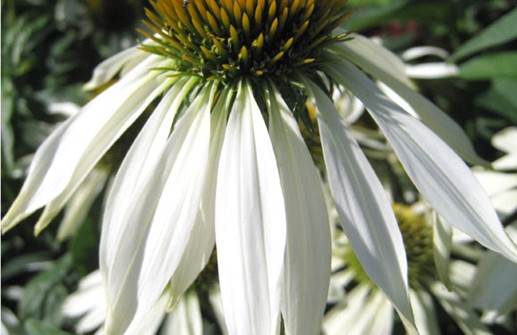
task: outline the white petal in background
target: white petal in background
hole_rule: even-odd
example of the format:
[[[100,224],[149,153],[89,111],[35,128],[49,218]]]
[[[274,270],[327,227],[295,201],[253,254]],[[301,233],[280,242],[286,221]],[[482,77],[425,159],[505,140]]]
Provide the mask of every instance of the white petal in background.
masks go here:
[[[278,92],[272,92],[269,97],[269,105],[270,132],[279,170],[284,195],[287,218],[287,240],[285,261],[284,265],[282,311],[286,334],[300,335],[305,334],[311,335],[319,333],[327,296],[330,277],[331,263],[331,246],[329,221],[326,204],[321,187],[320,178],[307,148],[301,135],[296,121]]]
[[[405,73],[404,64],[393,54],[385,48],[364,37],[354,34],[352,39],[339,45],[338,54],[343,57],[349,60],[377,79],[383,82],[387,85],[409,104],[419,116],[425,124],[429,127],[446,142],[464,159],[473,164],[484,165],[488,165],[488,163],[477,155],[471,143],[461,127],[431,102],[424,97],[413,90],[410,82]]]
[[[450,224],[463,231],[485,246],[517,262],[517,248],[508,237],[504,231],[486,193],[465,164],[453,151],[450,147],[420,121],[404,112],[384,95],[367,76],[346,61],[329,67],[328,71],[336,81],[347,87],[361,99],[394,149],[405,169],[417,188],[436,211]]]
[[[504,156],[495,161],[494,161],[492,165],[494,169],[503,170],[509,170],[517,168],[517,127],[508,127],[501,131],[496,134],[492,139],[492,144],[498,149],[506,153]]]
[[[464,262],[455,262],[451,264],[451,278],[454,289],[453,291],[448,290],[443,284],[438,281],[431,284],[430,289],[433,294],[439,303],[444,309],[448,315],[452,317],[464,333],[468,335],[490,335],[492,334],[484,324],[480,321],[479,317],[465,302],[457,292],[463,291],[465,287],[469,285],[474,271],[474,266]]]
[[[228,123],[222,149],[217,180],[216,203],[216,238],[220,284],[227,328],[231,335],[245,334],[250,335],[277,334],[279,325],[280,286],[285,252],[286,228],[286,220],[284,202],[276,160],[266,126],[249,84],[240,82]]]
[[[375,173],[355,140],[347,130],[345,125],[334,109],[332,102],[315,84],[307,84],[311,87],[318,111],[318,120],[326,167],[332,193],[342,226],[356,254],[368,276],[384,291],[399,311],[412,323],[413,318],[409,300],[406,256],[402,236],[387,196]]]
[[[389,301],[381,291],[376,290],[372,291],[371,285],[360,285],[349,292],[344,301],[344,306],[338,305],[326,314],[323,326],[324,335],[340,335],[344,334],[351,335],[363,335],[367,334],[384,335],[391,335],[392,331],[394,317],[393,314],[393,308]]]
[[[449,53],[445,50],[441,48],[430,46],[421,46],[419,47],[413,47],[406,50],[401,54],[401,58],[405,61],[409,61],[423,57],[431,56],[435,56],[442,59],[445,59],[449,57]]]
[[[431,295],[427,291],[423,290],[419,290],[417,291],[411,290],[410,295],[415,318],[416,325],[420,335],[441,335],[439,327],[433,299]]]
[[[505,315],[513,309],[517,309],[517,264],[512,263],[497,254],[490,252],[486,252],[481,259],[476,269],[476,273],[472,282],[468,296],[470,305],[473,306],[486,309],[490,311],[495,311],[496,315]],[[506,229],[516,242],[517,240],[517,223],[507,227]]]
[[[440,62],[442,63],[430,63],[414,65],[406,65],[406,75],[412,78],[421,79],[436,79],[456,76],[459,74],[459,70],[456,65]]]
[[[76,324],[75,329],[79,334],[87,333],[100,327],[104,321],[106,313],[106,302],[104,298],[104,290],[102,286],[102,279],[100,271],[94,271],[79,281],[79,286],[76,292],[67,297],[62,307],[62,312],[64,316],[71,318],[82,317]]]
[[[66,206],[64,216],[59,225],[57,236],[58,239],[62,241],[74,235],[84,221],[93,203],[104,188],[108,177],[108,172],[100,169],[94,169],[78,188]]]
[[[139,65],[129,74],[89,103],[81,111],[70,118],[57,129],[50,136],[40,147],[35,155],[27,178],[19,195],[4,218],[2,224],[2,229],[6,231],[36,210],[46,205],[47,207],[36,225],[36,232],[40,232],[56,214],[60,211],[64,204],[98,161],[109,148],[143,111],[152,100],[166,88],[170,81],[165,79],[165,83],[156,80],[157,73],[148,71],[148,67],[157,64],[147,61]]]

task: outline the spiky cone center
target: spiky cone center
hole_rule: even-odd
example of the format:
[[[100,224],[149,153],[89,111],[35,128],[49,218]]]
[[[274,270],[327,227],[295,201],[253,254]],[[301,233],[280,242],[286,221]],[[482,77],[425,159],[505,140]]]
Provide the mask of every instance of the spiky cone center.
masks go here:
[[[209,80],[216,79],[226,82],[244,77],[285,76],[294,70],[316,62],[322,47],[341,39],[344,36],[334,36],[332,32],[348,15],[344,8],[346,0],[156,0],[150,2],[154,10],[146,10],[146,25],[154,33],[141,32],[156,43],[143,46],[145,50],[174,59],[177,67],[172,70],[198,75]]]
[[[427,278],[431,277],[434,273],[433,244],[433,234],[432,227],[426,219],[425,215],[416,213],[408,206],[400,204],[394,204],[393,207],[402,235],[406,252],[408,263],[408,275],[410,287],[417,289],[426,282]]]

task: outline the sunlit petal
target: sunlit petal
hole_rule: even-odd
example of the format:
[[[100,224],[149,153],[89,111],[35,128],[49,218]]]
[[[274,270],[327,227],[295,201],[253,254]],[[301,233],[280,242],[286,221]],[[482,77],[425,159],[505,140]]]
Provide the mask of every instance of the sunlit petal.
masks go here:
[[[358,258],[369,277],[387,294],[399,311],[412,321],[412,315],[409,299],[407,275],[407,261],[401,234],[389,201],[379,180],[357,143],[347,130],[345,125],[334,110],[332,103],[326,95],[315,85],[311,85],[318,110],[318,118],[327,172],[332,192],[343,228]]]
[[[278,331],[279,319],[280,285],[285,251],[286,221],[283,196],[275,157],[267,129],[257,104],[254,99],[249,85],[241,83],[229,119],[223,144],[217,180],[216,203],[216,237],[219,271],[219,277],[226,322],[230,334],[245,334],[254,335],[274,334]]]
[[[270,95],[270,133],[279,168],[283,192],[287,195],[285,201],[287,220],[287,240],[283,282],[282,312],[287,334],[318,334],[327,297],[330,274],[331,247],[329,220],[325,200],[322,193],[320,179],[316,170],[309,152],[298,129],[298,125],[278,92]]]
[[[351,64],[342,63],[332,67],[335,79],[348,88],[361,99],[393,147],[405,169],[415,185],[437,212],[450,224],[463,231],[487,247],[504,255],[517,263],[517,249],[505,233],[487,195],[463,161],[437,136],[428,128],[418,120],[404,112],[384,95],[366,76]]]

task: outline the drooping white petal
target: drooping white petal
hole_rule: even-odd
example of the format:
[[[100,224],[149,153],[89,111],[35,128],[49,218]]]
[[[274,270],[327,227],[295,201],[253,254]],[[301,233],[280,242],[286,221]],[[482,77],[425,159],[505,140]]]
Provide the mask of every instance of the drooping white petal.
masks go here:
[[[35,155],[27,178],[19,195],[4,218],[2,224],[2,229],[6,231],[39,208],[47,206],[36,226],[36,232],[41,231],[56,214],[60,211],[64,204],[98,161],[109,148],[123,133],[155,97],[159,94],[171,83],[171,79],[157,80],[158,72],[148,70],[152,66],[157,64],[156,59],[151,56],[130,73],[85,106],[81,112],[73,116],[61,125],[40,147]]]
[[[215,240],[215,193],[219,158],[225,130],[227,117],[232,96],[229,91],[223,91],[220,95],[218,101],[214,107],[212,112],[210,148],[210,152],[206,182],[204,188],[202,201],[195,224],[190,235],[189,240],[181,260],[170,281],[168,290],[171,297],[168,308],[171,309],[180,297],[189,287],[203,269],[209,260],[214,248]]]
[[[166,313],[166,305],[169,298],[167,294],[163,294],[153,305],[145,314],[141,319],[134,319],[132,323],[129,326],[124,335],[155,335],[163,320]],[[111,335],[111,333],[107,332],[106,335]]]
[[[326,167],[330,186],[342,226],[356,254],[368,276],[385,292],[399,311],[405,315],[407,319],[412,320],[412,314],[409,300],[406,256],[402,237],[388,199],[381,184],[359,146],[335,111],[329,98],[315,84],[309,84],[312,89],[318,112],[318,120]]]
[[[124,239],[124,230],[128,228],[126,224],[130,210],[134,207],[134,203],[139,201],[140,188],[153,172],[154,167],[160,157],[168,139],[174,118],[184,99],[197,81],[193,79],[182,78],[170,88],[154,111],[129,150],[118,171],[108,196],[103,217],[103,223],[100,246],[100,267],[105,277],[114,265],[116,253],[112,250],[117,250]]]
[[[128,209],[123,231],[118,233],[123,236],[116,249],[112,250],[110,245],[106,246],[107,253],[113,253],[113,267],[108,269],[107,283],[110,306],[106,327],[109,332],[118,333],[124,331],[130,321],[135,322],[144,316],[160,296],[178,264],[186,245],[199,208],[208,155],[210,131],[210,103],[213,96],[208,86],[200,93],[176,124],[173,133],[148,179],[144,181],[143,187],[137,188],[137,195],[132,202],[133,207]]]
[[[267,129],[258,106],[254,99],[249,84],[240,83],[230,115],[222,148],[217,180],[216,203],[216,239],[219,270],[219,277],[226,322],[229,333],[233,335],[242,334],[256,335],[277,334],[279,321],[280,286],[285,249],[286,229],[286,220],[283,196],[275,157]]]
[[[394,55],[388,50],[364,37],[354,34],[352,39],[339,45],[338,53],[342,56],[359,66],[365,71],[386,84],[393,90],[410,104],[425,124],[430,128],[447,143],[464,159],[472,164],[487,165],[488,163],[477,154],[468,138],[460,126],[455,123],[452,119],[427,99],[413,90],[405,75],[404,64]]]
[[[392,102],[359,70],[347,62],[343,62],[338,65],[331,65],[327,72],[337,81],[347,87],[361,99],[377,123],[397,154],[406,171],[418,189],[435,210],[450,224],[463,231],[485,246],[504,255],[517,263],[517,249],[505,233],[487,195],[463,161],[435,134],[417,119],[404,112]]]
[[[269,95],[270,134],[278,164],[284,196],[287,219],[287,239],[283,279],[282,311],[286,334],[319,334],[327,296],[330,277],[331,245],[329,219],[318,173],[314,165],[310,154],[299,131],[297,123],[279,93],[275,92]]]

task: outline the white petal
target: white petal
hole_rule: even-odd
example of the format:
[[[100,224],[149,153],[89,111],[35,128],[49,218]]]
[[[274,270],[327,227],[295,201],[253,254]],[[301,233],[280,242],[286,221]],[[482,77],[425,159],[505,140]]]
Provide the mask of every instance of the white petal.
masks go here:
[[[325,335],[339,335],[343,334],[352,335],[362,335],[366,334],[385,335],[390,335],[392,332],[394,318],[393,317],[393,309],[389,302],[381,291],[371,291],[370,287],[366,285],[362,285],[352,290],[348,295],[344,306],[337,306],[332,310],[326,314],[323,328]]]
[[[203,335],[203,326],[199,300],[195,292],[189,292],[179,300],[177,305],[167,318],[163,329],[160,334],[163,335],[179,335],[183,334],[190,335]]]
[[[409,299],[407,276],[407,264],[404,246],[400,231],[390,204],[382,186],[375,173],[355,140],[347,130],[346,126],[336,113],[330,100],[315,84],[309,84],[312,88],[318,111],[318,120],[326,167],[330,185],[342,226],[356,254],[367,274],[388,296],[393,303],[408,319],[412,321],[412,315]]]
[[[328,73],[334,77],[337,81],[346,86],[361,99],[379,126],[397,154],[406,171],[418,189],[435,210],[450,224],[463,231],[485,246],[504,255],[517,263],[517,249],[505,233],[488,197],[463,161],[435,134],[418,120],[404,112],[384,95],[365,75],[351,64],[343,62],[336,66],[331,66]]]
[[[249,85],[241,83],[229,118],[222,150],[217,180],[216,203],[216,239],[221,290],[226,322],[230,334],[242,334],[257,335],[276,334],[278,330],[280,293],[279,289],[285,252],[286,222],[284,203],[276,161],[267,129],[258,106],[254,99]]]
[[[432,296],[428,292],[424,290],[420,290],[416,291],[411,290],[410,292],[413,309],[415,317],[415,321],[420,335],[441,335],[436,314],[434,306],[434,302]]]
[[[517,152],[517,127],[513,126],[514,127],[508,127],[499,132],[493,137],[492,142],[493,146],[506,153],[513,153]]]
[[[481,322],[478,315],[471,309],[467,305],[456,292],[449,290],[439,282],[434,282],[430,288],[433,294],[444,309],[456,322],[461,329],[465,334],[480,335],[488,335],[492,334]]]
[[[513,170],[517,168],[517,153],[513,152],[514,153],[508,154],[498,159],[492,163],[492,167],[495,169],[500,170]]]
[[[170,88],[154,111],[129,150],[118,171],[108,196],[103,217],[103,223],[100,247],[100,267],[104,275],[114,266],[114,257],[116,253],[108,250],[117,250],[124,237],[124,229],[127,229],[126,225],[128,214],[134,205],[133,201],[139,201],[138,196],[141,192],[140,188],[153,172],[155,166],[162,154],[168,139],[174,118],[185,97],[189,93],[196,81],[183,78]]]
[[[475,275],[468,294],[470,305],[497,311],[499,315],[503,315],[507,313],[513,308],[517,306],[517,265],[494,253],[490,252],[486,252],[478,264]],[[512,225],[507,228],[509,232],[513,234],[514,240],[517,240],[517,224]]]
[[[62,311],[65,316],[72,317],[76,317],[81,315],[100,306],[104,305],[103,312],[105,309],[105,304],[102,299],[103,295],[102,278],[100,272],[97,270],[84,277],[79,283],[78,290],[67,297],[62,307]]]
[[[107,172],[99,169],[94,169],[78,188],[66,206],[65,214],[59,226],[57,237],[59,240],[63,240],[74,235],[86,217],[91,206],[105,186],[108,176]]]
[[[186,248],[183,256],[171,279],[169,287],[169,291],[171,298],[169,302],[169,309],[173,307],[176,303],[178,298],[185,292],[203,269],[209,260],[214,248],[215,240],[215,193],[217,177],[219,158],[224,135],[229,107],[232,97],[229,91],[225,91],[219,95],[219,99],[212,112],[210,151],[206,184],[205,183],[202,201],[196,222],[193,228]]]
[[[111,245],[106,245],[107,253],[114,252],[113,267],[108,277],[108,284],[111,309],[106,327],[109,332],[117,333],[123,331],[129,321],[145,316],[149,309],[161,295],[178,264],[184,251],[199,209],[207,164],[210,134],[210,110],[213,94],[207,86],[197,97],[178,121],[158,163],[143,188],[137,189],[138,195],[132,203],[133,207],[129,209],[124,225],[125,231],[121,233],[123,237],[116,250],[110,251]]]
[[[75,330],[80,334],[89,332],[100,327],[104,322],[106,311],[106,304],[104,292],[102,285],[102,280],[100,272],[98,270],[89,274],[80,281],[78,290],[69,296],[66,299],[62,307],[62,312],[64,316],[72,318],[82,316],[75,326]]]
[[[359,35],[353,35],[353,39],[341,44],[338,52],[343,56],[362,68],[365,71],[386,84],[410,104],[425,124],[429,127],[446,142],[464,159],[474,164],[483,165],[489,164],[477,155],[471,143],[461,127],[454,122],[449,116],[444,113],[431,102],[424,97],[412,90],[404,71],[402,62],[395,57],[391,52],[384,48]]]
[[[517,210],[517,189],[513,189],[502,193],[501,193],[493,197],[492,200],[493,205],[496,209],[503,220],[507,219],[506,218]]]
[[[219,288],[216,284],[209,293],[209,301],[220,328],[223,335],[227,335],[228,331],[225,324],[224,317],[224,313],[223,309],[221,296]]]
[[[451,226],[436,214],[434,214],[433,231],[433,256],[437,274],[440,280],[446,287],[450,287],[449,267],[450,263],[450,255],[452,243],[452,237],[453,231]]]
[[[475,176],[487,192],[489,196],[493,196],[511,189],[517,187],[517,174],[513,173],[503,173],[499,172],[476,169],[473,172]]]
[[[318,334],[320,329],[327,296],[330,277],[331,245],[329,219],[318,173],[314,165],[310,154],[299,131],[297,123],[279,93],[270,94],[270,133],[278,164],[284,197],[287,216],[287,241],[284,267],[282,311],[286,334]]]
[[[424,63],[426,64],[412,65],[406,65],[406,75],[412,78],[423,79],[435,79],[456,76],[459,74],[459,70],[457,66],[453,64],[443,63]]]
[[[427,46],[422,46],[418,47],[413,47],[408,49],[402,53],[401,58],[407,61],[412,60],[426,56],[436,56],[440,58],[445,59],[449,57],[449,53],[443,49],[437,47]]]
[[[24,218],[43,206],[48,205],[36,225],[36,232],[40,232],[61,209],[80,183],[102,156],[116,140],[132,123],[155,97],[159,94],[170,84],[170,80],[158,81],[156,72],[149,72],[149,66],[157,65],[155,59],[148,59],[109,89],[104,92],[85,106],[81,112],[73,116],[61,125],[40,147],[35,155],[27,178],[18,197],[3,220],[2,227],[4,231],[11,228]]]
[[[124,333],[124,335],[155,335],[162,322],[163,319],[166,313],[166,305],[169,298],[167,294],[163,294],[146,313],[141,319],[134,319],[128,328]],[[113,333],[107,332],[108,335]]]
[[[141,50],[139,46],[134,46],[134,47],[124,50],[108,58],[95,67],[92,78],[83,86],[83,89],[88,90],[92,90],[108,83],[124,66],[128,62],[134,58],[141,58],[145,57],[146,53],[145,51]]]

